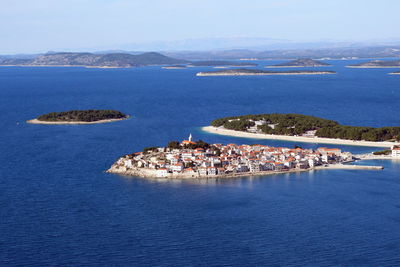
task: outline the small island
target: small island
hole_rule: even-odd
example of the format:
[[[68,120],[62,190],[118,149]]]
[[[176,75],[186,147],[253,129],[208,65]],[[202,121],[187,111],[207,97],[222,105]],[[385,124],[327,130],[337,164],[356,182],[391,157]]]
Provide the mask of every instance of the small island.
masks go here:
[[[231,69],[227,70],[211,71],[197,73],[196,76],[248,76],[269,75],[315,75],[332,74],[336,74],[336,72],[332,71],[312,71],[308,70],[300,71],[269,71],[253,69]]]
[[[373,60],[375,61],[372,61],[356,64],[346,66],[349,68],[400,68],[400,60],[393,60],[389,61],[381,60]]]
[[[242,62],[226,61],[212,60],[208,60],[210,61],[194,61],[192,62],[187,66],[192,67],[254,67],[258,65],[255,63]]]
[[[266,66],[266,68],[281,68],[300,67],[322,67],[331,66],[331,65],[324,62],[307,58],[305,59],[299,59],[283,63],[272,65]]]
[[[42,115],[35,119],[29,120],[28,119],[27,123],[38,124],[88,124],[105,123],[118,121],[127,119],[129,116],[119,111],[111,110],[70,110],[72,111],[58,112],[54,112]]]
[[[140,152],[129,154],[118,159],[107,172],[117,174],[149,178],[190,179],[210,179],[260,175],[264,176],[275,174],[330,169],[357,169],[380,170],[383,166],[367,166],[343,164],[354,161],[353,155],[340,149],[322,147],[315,150],[298,147],[293,148],[277,147],[272,147],[264,145],[209,144],[201,140],[194,142],[190,134],[189,139],[181,141],[170,141],[166,147],[149,147]]]
[[[256,115],[249,115],[221,118],[211,122],[211,126],[204,127],[203,130],[208,132],[225,135],[252,138],[271,139],[317,143],[336,144],[377,147],[391,147],[399,144],[400,138],[400,127],[384,127],[378,128],[341,125],[338,122],[321,118],[299,114],[258,114]]]
[[[164,66],[161,68],[166,69],[183,69],[187,68],[186,65],[172,65],[170,66]]]

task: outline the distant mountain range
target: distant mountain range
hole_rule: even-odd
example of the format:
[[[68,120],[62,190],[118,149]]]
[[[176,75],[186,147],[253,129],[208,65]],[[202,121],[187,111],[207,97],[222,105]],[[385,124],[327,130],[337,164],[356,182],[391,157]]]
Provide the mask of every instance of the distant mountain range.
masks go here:
[[[0,65],[45,66],[76,66],[99,67],[135,67],[151,65],[176,64],[186,63],[189,61],[172,58],[155,52],[142,53],[144,54],[135,55],[124,53],[101,54],[83,53],[51,53],[31,58],[0,58]]]
[[[363,41],[344,41],[330,40],[308,41],[294,41],[290,40],[261,37],[216,37],[214,38],[196,38],[170,41],[166,41],[135,43],[122,44],[114,46],[114,49],[117,49],[121,51],[203,51],[226,50],[231,50],[242,49],[259,51],[274,50],[322,49],[329,48],[341,48],[345,47],[354,48],[381,46],[391,46],[400,45],[400,39],[369,40]],[[111,47],[98,47],[94,48],[88,48],[87,51],[100,50],[109,50]]]
[[[363,58],[375,58],[396,57],[400,57],[400,45],[396,46],[386,46],[364,47],[342,47],[334,48],[312,49],[277,50],[272,50],[260,51],[244,49],[223,50],[207,51],[187,51],[165,52],[163,53],[169,56],[183,59],[198,60],[204,60],[217,59],[222,60],[245,59],[295,59],[299,58],[328,59],[340,59]]]
[[[400,46],[378,46],[374,47],[355,47],[313,49],[281,50],[273,50],[261,51],[241,49],[227,50],[199,51],[165,51],[161,53],[155,52],[121,51],[107,51],[92,53],[64,52],[51,52],[44,54],[31,55],[27,54],[15,55],[0,55],[0,65],[47,66],[76,66],[99,67],[135,67],[153,65],[163,65],[190,64],[194,66],[243,66],[254,65],[247,62],[250,60],[287,59],[345,59],[368,58],[400,58]],[[244,60],[248,63],[229,62],[231,60]],[[294,62],[293,64],[307,65],[306,62]]]

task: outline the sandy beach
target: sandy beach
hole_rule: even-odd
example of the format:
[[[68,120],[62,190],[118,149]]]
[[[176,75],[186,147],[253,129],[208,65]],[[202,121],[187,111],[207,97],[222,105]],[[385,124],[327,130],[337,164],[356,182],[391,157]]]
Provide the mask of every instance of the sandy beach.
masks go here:
[[[394,145],[399,145],[400,143],[390,142],[383,142],[361,141],[357,141],[340,139],[313,137],[294,136],[276,135],[243,132],[214,127],[212,126],[207,126],[202,128],[202,130],[210,133],[237,137],[250,138],[263,139],[280,140],[298,142],[314,143],[329,144],[346,145],[357,146],[380,147],[385,148],[390,148]]]
[[[33,119],[26,121],[27,123],[34,124],[38,124],[57,125],[71,125],[90,124],[94,124],[107,123],[125,120],[129,118],[129,117],[125,118],[119,119],[114,119],[102,120],[90,122],[79,121],[75,122],[63,122],[61,121],[57,122],[45,121],[41,121],[37,119]]]

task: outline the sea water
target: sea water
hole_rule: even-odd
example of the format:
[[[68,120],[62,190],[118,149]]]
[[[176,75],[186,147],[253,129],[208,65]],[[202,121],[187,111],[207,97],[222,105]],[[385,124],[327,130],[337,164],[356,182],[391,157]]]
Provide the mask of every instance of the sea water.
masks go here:
[[[115,69],[0,67],[0,264],[10,266],[81,265],[188,266],[343,265],[400,265],[400,161],[370,161],[364,164],[385,166],[383,171],[359,170],[328,170],[303,173],[218,180],[180,181],[150,180],[134,177],[125,177],[104,172],[118,157],[151,146],[163,146],[173,140],[184,140],[191,132],[194,138],[213,143],[262,144],[276,146],[315,148],[320,146],[337,147],[356,153],[370,152],[377,148],[328,145],[239,138],[209,134],[201,131],[201,127],[220,117],[262,113],[299,113],[331,119],[347,125],[374,126],[400,126],[400,76],[386,74],[392,69],[349,69],[344,66],[360,61],[329,61],[333,66],[319,69],[337,71],[336,75],[229,77],[195,77],[196,72],[214,69],[205,67],[171,70],[154,67]],[[133,116],[128,120],[105,124],[81,125],[32,125],[24,122],[45,113],[74,109],[114,109]],[[262,66],[279,61],[258,62]]]

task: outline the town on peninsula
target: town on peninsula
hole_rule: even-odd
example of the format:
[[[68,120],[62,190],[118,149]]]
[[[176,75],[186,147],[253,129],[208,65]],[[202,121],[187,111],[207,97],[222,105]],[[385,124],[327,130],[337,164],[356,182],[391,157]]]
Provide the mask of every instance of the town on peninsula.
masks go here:
[[[145,148],[142,152],[138,152],[121,157],[106,171],[110,173],[151,178],[173,178],[177,179],[194,178],[223,178],[296,172],[326,169],[363,169],[378,170],[384,168],[380,166],[367,166],[344,164],[354,161],[354,156],[349,152],[345,152],[340,149],[322,147],[315,150],[311,149],[278,147],[274,147],[263,145],[209,144],[201,140],[194,142],[191,134],[188,139],[181,142],[175,141],[170,142],[166,147],[153,147]]]

